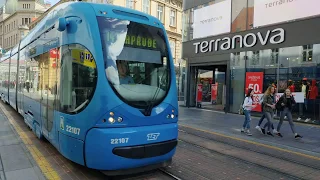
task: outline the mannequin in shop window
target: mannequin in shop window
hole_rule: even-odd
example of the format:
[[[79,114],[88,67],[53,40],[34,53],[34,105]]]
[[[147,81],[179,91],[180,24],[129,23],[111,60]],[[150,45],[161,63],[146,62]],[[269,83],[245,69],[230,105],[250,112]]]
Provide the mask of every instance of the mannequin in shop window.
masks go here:
[[[308,110],[307,105],[308,101],[307,101],[309,93],[308,94],[309,90],[310,84],[307,80],[307,78],[303,78],[302,81],[301,92],[303,93],[304,97],[304,103],[300,103],[299,106],[299,111],[300,117],[298,117],[297,121],[299,121],[303,119],[301,118],[306,118],[305,122],[306,121],[310,121],[310,118],[308,118],[308,112],[307,112]]]
[[[313,114],[314,116],[312,117],[315,117],[316,107],[316,99],[318,95],[318,88],[316,84],[316,80],[314,79],[313,78],[312,83],[310,87],[308,92],[308,96],[307,96],[310,102],[311,106],[311,108],[308,108],[313,110]],[[304,122],[308,122],[312,120],[310,119],[309,119]]]

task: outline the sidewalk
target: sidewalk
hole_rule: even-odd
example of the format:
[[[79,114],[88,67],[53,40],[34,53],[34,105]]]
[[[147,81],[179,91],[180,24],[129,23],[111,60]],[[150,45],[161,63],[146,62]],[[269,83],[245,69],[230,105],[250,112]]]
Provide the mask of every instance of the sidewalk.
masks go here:
[[[261,134],[255,127],[259,121],[259,117],[252,117],[251,126],[251,131],[254,136],[248,136],[239,132],[242,126],[244,121],[244,116],[236,114],[226,114],[223,112],[217,112],[209,110],[193,108],[179,107],[179,124],[184,125],[191,126],[196,128],[223,134],[253,141],[267,144],[283,148],[306,153],[314,155],[320,157],[320,126],[309,125],[307,124],[295,123],[296,131],[304,137],[301,139],[295,139],[287,120],[285,120],[281,128],[281,133],[285,137],[281,138],[277,136],[273,137]],[[275,119],[273,122],[276,129],[276,127],[279,121]],[[268,121],[265,119],[262,125],[263,125]]]
[[[19,137],[19,135],[13,129],[13,127],[7,118],[0,109],[0,169],[0,179],[3,180],[40,180],[45,179],[41,172],[39,168],[36,164],[31,155],[27,150],[25,146]]]

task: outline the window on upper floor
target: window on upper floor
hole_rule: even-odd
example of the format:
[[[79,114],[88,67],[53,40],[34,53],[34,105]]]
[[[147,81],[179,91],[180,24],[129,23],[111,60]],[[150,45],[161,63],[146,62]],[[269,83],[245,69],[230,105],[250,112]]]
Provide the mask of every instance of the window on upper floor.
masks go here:
[[[143,0],[142,5],[142,11],[145,13],[149,13],[150,11],[150,0]]]
[[[171,9],[170,12],[170,26],[176,26],[176,10],[175,9]]]
[[[162,22],[164,22],[164,5],[160,4],[158,4],[157,11],[157,18]]]
[[[134,1],[136,0],[126,0],[126,7],[129,8],[134,9]]]

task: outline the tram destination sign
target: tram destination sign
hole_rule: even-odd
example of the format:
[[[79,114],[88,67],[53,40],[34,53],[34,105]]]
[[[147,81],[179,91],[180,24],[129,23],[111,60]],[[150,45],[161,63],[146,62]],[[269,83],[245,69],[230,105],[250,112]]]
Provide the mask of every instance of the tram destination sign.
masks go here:
[[[253,33],[249,33],[243,36],[241,35],[235,35],[231,37],[227,37],[220,39],[215,39],[208,41],[195,42],[193,44],[195,48],[195,52],[196,54],[200,53],[204,53],[222,50],[223,51],[227,50],[234,49],[237,47],[244,48],[242,47],[248,48],[253,47],[259,43],[263,46],[267,45],[268,43],[273,44],[279,44],[285,41],[285,33],[284,29],[280,28],[277,28],[273,30],[268,30],[267,32],[262,34],[261,32]]]

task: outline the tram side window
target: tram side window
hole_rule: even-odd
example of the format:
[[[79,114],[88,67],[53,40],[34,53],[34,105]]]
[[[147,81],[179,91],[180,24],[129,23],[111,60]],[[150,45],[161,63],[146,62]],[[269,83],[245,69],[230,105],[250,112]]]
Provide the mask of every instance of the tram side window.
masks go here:
[[[86,48],[81,45],[75,44],[71,45],[66,45],[61,47],[61,58],[60,81],[60,111],[71,114],[80,112],[82,110],[88,105],[93,95],[96,86],[97,80],[97,73],[95,60],[91,54]]]
[[[8,59],[6,60],[5,60],[0,64],[1,68],[0,74],[1,78],[1,86],[3,90],[4,93],[7,87],[8,89],[8,84],[9,68],[9,59]]]
[[[24,95],[28,97],[37,101],[39,101],[41,97],[41,95],[39,92],[40,79],[41,79],[40,67],[39,59],[40,61],[40,56],[29,58],[31,57],[26,56],[26,74],[24,86],[25,90]]]

